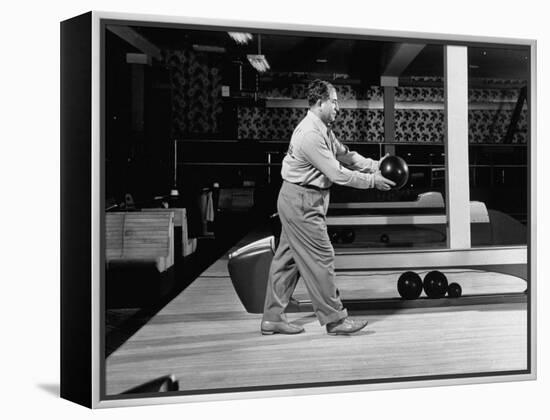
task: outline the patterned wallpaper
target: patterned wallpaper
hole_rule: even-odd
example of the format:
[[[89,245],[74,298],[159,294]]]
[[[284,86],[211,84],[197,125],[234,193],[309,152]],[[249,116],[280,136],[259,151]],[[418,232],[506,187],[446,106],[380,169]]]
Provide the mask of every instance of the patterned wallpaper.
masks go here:
[[[367,88],[355,88],[350,85],[338,85],[337,88],[338,98],[340,101],[345,100],[350,100],[354,99],[359,100],[382,100],[382,88],[378,86],[371,86]],[[281,87],[276,87],[260,92],[259,96],[263,98],[306,98],[307,94],[307,85],[303,83],[292,83],[287,86]]]
[[[285,141],[289,140],[295,127],[306,114],[307,110],[303,108],[272,108],[268,109],[260,107],[239,107],[238,112],[238,139],[256,139],[279,140]],[[334,133],[340,139],[344,139],[349,142],[358,141],[367,141],[378,142],[383,141],[383,110],[341,109],[334,127]]]
[[[170,76],[170,82],[172,93],[172,117],[171,137],[176,138],[190,134],[209,134],[216,133],[219,128],[219,120],[222,114],[222,99],[220,95],[222,80],[219,69],[209,64],[207,56],[190,50],[173,50],[166,53],[165,60]]]
[[[469,136],[470,142],[481,143],[502,143],[505,139],[506,133],[512,117],[513,110],[469,110]],[[527,143],[527,131],[528,127],[527,116],[527,112],[525,106],[520,115],[517,127],[518,131],[514,133],[511,143]]]
[[[288,140],[295,127],[306,114],[306,110],[298,108],[284,108],[268,109],[261,107],[238,107],[238,139],[258,139],[281,140]]]
[[[222,78],[219,69],[210,63],[207,55],[188,50],[166,52],[165,61],[169,70],[172,93],[172,119],[171,136],[175,138],[192,135],[219,134],[221,117],[223,112],[221,92]],[[444,97],[444,89],[439,87],[396,87],[395,101],[405,103],[421,103],[422,107],[395,110],[395,142],[442,142],[444,134],[444,113],[441,107]],[[495,104],[487,109],[469,109],[469,140],[475,143],[502,143],[505,137],[519,93],[519,89],[498,89],[499,83],[506,87],[506,81],[493,80],[490,87],[485,88],[469,89],[469,103]],[[294,128],[306,113],[306,108],[265,108],[257,106],[239,106],[237,113],[237,139],[289,140]],[[341,109],[334,127],[335,134],[344,142],[380,142],[384,140],[383,132],[384,114],[382,109]],[[366,100],[381,103],[384,89],[377,85],[359,89],[350,85],[337,85],[339,100]],[[307,85],[303,83],[292,83],[283,87],[274,87],[260,92],[260,98],[305,98]],[[524,105],[518,124],[518,130],[513,137],[512,143],[527,143],[527,111]],[[509,106],[499,109],[496,103],[508,102]],[[428,79],[429,82],[440,81]],[[433,108],[428,109],[433,102]]]
[[[428,87],[396,87],[395,92],[395,101],[404,102],[442,102],[444,99],[444,88]]]
[[[424,104],[416,109],[395,109],[395,142],[444,142],[444,112],[440,105],[444,100],[444,89],[435,87],[397,87],[394,98],[398,102],[414,102]],[[513,107],[519,95],[519,89],[479,88],[481,89],[469,89],[469,103],[496,104],[505,102],[509,105],[501,108],[493,106],[486,109],[471,108],[468,113],[469,121],[469,140],[473,143],[503,143],[513,112]],[[278,108],[240,107],[238,111],[238,139],[289,140],[295,126],[305,114],[306,110],[299,108]],[[380,142],[384,140],[383,130],[384,117],[382,109],[341,109],[334,126],[334,131],[338,138],[345,142]],[[382,87],[374,86],[364,90],[355,90],[352,86],[340,85],[337,88],[340,101],[352,99],[376,101],[382,101]],[[269,98],[304,98],[306,94],[306,85],[294,84],[287,87],[273,89],[261,93],[260,97]],[[518,124],[518,130],[512,138],[512,143],[527,143],[527,111],[524,105]],[[435,105],[430,109],[430,102]]]
[[[412,110],[406,109],[407,110],[397,109],[395,112],[395,141],[400,142],[444,142],[444,111],[439,109],[435,110],[416,109]]]
[[[436,87],[396,87],[395,100],[402,102],[435,102],[442,103],[444,100],[444,89]],[[504,101],[511,102],[516,102],[519,96],[519,89],[506,89],[484,88],[468,89],[468,100],[472,103],[480,102],[487,103],[496,103]]]

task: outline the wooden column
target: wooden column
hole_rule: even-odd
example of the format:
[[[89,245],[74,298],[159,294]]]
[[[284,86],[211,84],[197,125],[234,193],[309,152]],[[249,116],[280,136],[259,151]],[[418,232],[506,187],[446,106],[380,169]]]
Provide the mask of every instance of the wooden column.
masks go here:
[[[395,87],[398,86],[398,77],[381,76],[381,85],[383,88],[384,116],[384,143],[385,141],[384,153],[395,154],[395,145],[386,143],[391,143],[395,141]]]
[[[470,221],[470,200],[468,152],[468,82],[467,47],[459,46],[445,46],[444,70],[445,90],[445,123],[446,191],[446,206],[448,219],[447,232],[448,247],[452,249],[462,249],[471,247]]]

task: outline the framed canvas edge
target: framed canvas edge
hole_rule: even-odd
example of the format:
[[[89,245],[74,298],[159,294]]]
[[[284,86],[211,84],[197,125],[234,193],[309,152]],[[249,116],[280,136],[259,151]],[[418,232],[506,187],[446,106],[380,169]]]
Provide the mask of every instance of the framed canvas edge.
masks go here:
[[[477,43],[506,44],[529,46],[534,44],[536,40],[524,38],[513,38],[476,35],[454,34],[435,33],[378,29],[374,29],[355,27],[322,26],[297,23],[285,23],[262,21],[232,20],[198,17],[124,13],[120,12],[92,11],[94,19],[133,21],[148,23],[183,24],[202,26],[230,27],[284,31],[303,32],[314,32],[332,34],[341,34],[392,38],[397,39],[402,38],[464,43],[468,42]]]
[[[92,408],[97,407],[100,401],[101,387],[101,370],[102,364],[101,339],[101,280],[100,276],[102,268],[100,264],[101,256],[101,220],[100,209],[101,195],[100,148],[101,106],[100,100],[101,90],[100,58],[101,54],[100,35],[100,17],[96,12],[92,12],[92,21],[91,25],[92,37],[91,47],[92,61],[91,107],[92,111],[91,126],[92,181],[91,186],[92,201],[91,215],[92,219],[91,246],[92,276],[91,288],[92,304],[91,336],[92,344],[91,360],[92,370],[92,381],[91,394]]]
[[[92,375],[91,394],[92,408],[100,408],[214,401],[327,394],[441,386],[466,385],[537,380],[537,362],[536,315],[537,311],[536,264],[536,147],[537,139],[536,112],[537,41],[533,39],[414,32],[345,27],[319,26],[312,25],[228,20],[160,15],[153,15],[98,11],[92,11],[92,69],[91,100],[92,104],[91,129],[92,178],[91,189],[92,202],[91,215],[92,221],[91,244],[92,278],[91,285],[92,307],[91,333],[92,337],[91,361]],[[108,399],[101,399],[101,369],[103,365],[101,358],[101,284],[100,279],[102,255],[101,232],[101,167],[101,70],[99,65],[101,54],[100,36],[101,21],[109,19],[170,24],[186,24],[249,28],[260,28],[269,30],[315,32],[397,38],[418,38],[437,41],[469,43],[511,44],[530,47],[530,123],[529,202],[530,208],[529,268],[530,289],[528,303],[530,319],[529,344],[530,365],[526,373],[443,379],[428,379],[356,385],[344,385],[304,388],[293,388],[273,390],[213,393],[190,395],[164,396]]]
[[[530,140],[529,171],[529,186],[528,190],[529,204],[528,220],[529,220],[529,260],[528,273],[530,296],[528,300],[528,313],[530,317],[530,329],[529,334],[530,358],[531,364],[530,369],[536,380],[537,366],[537,268],[537,232],[536,228],[537,224],[537,164],[537,109],[537,43],[533,39],[530,44],[530,99],[529,103],[530,121]]]
[[[125,398],[98,401],[94,407],[95,409],[151,405],[208,402],[253,399],[281,397],[292,397],[329,394],[362,392],[398,389],[423,388],[445,386],[476,385],[506,382],[515,382],[535,380],[537,376],[533,373],[508,375],[443,379],[410,381],[401,381],[356,385],[341,385],[321,387],[301,388],[292,388],[276,390],[249,391],[190,395],[164,396]]]

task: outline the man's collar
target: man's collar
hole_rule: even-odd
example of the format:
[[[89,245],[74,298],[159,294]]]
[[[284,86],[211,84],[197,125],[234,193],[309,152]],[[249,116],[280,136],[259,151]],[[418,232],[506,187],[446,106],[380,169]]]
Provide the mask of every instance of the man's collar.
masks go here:
[[[317,115],[310,110],[308,110],[307,114],[314,122],[323,133],[327,133],[330,129]]]

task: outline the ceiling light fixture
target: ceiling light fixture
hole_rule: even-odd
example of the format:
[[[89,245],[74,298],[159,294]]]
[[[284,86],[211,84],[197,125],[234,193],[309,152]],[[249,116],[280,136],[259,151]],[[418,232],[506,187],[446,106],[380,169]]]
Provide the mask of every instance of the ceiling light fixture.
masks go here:
[[[238,44],[242,45],[246,45],[250,41],[253,39],[253,35],[249,33],[239,32],[228,32],[229,36]]]
[[[265,56],[261,54],[261,36],[262,35],[258,34],[258,54],[247,54],[247,58],[254,69],[261,73],[262,73],[270,69],[270,66]]]
[[[258,54],[248,54],[247,57],[249,61],[253,68],[257,70],[258,72],[262,73],[270,69],[270,66],[267,60],[264,55]]]

